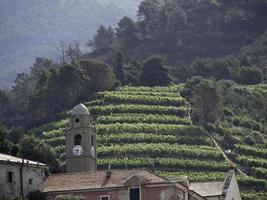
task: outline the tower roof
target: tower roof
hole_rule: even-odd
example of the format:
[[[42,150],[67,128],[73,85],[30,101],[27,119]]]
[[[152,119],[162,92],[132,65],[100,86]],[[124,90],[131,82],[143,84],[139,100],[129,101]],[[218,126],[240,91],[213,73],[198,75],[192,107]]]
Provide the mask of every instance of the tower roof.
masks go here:
[[[90,115],[89,111],[85,105],[81,103],[77,105],[72,109],[71,114],[74,115]]]

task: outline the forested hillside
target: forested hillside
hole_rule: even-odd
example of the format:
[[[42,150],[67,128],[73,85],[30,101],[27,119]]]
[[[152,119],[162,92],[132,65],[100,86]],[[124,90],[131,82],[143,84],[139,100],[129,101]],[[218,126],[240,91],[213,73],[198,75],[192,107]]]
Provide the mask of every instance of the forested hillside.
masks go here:
[[[232,79],[240,82],[245,83],[239,75],[249,72],[254,73],[258,73],[257,69],[261,70],[266,80],[266,66],[263,61],[266,60],[266,51],[267,5],[267,1],[246,1],[240,0],[236,1],[220,0],[183,0],[179,1],[171,0],[162,1],[158,0],[144,0],[139,6],[137,16],[139,20],[136,21],[128,17],[122,18],[118,23],[114,32],[99,28],[91,45],[95,49],[90,55],[95,58],[101,59],[107,62],[111,62],[115,52],[119,51],[123,52],[125,62],[130,62],[134,60],[141,61],[154,54],[162,55],[166,60],[166,64],[170,66],[175,82],[183,82],[189,77],[193,75],[202,75],[219,79]],[[100,43],[101,39],[106,42]]]
[[[267,8],[266,1],[247,1],[205,0],[201,1],[189,0],[176,1],[170,0],[165,1],[153,0],[146,0],[139,5],[138,14],[138,19],[136,22],[126,17],[121,19],[114,35],[119,45],[118,48],[122,50],[126,54],[128,59],[133,58],[145,58],[155,53],[166,55],[169,62],[174,63],[178,61],[183,62],[191,62],[194,58],[213,57],[220,57],[232,54],[237,54],[241,48],[253,42],[263,34],[267,26],[266,17],[266,10]]]
[[[120,18],[127,15],[133,17],[135,16],[139,0],[116,1],[106,0],[90,0],[86,1],[82,0],[25,0],[21,1],[13,0],[0,0],[0,87],[1,89],[6,88],[11,86],[17,74],[23,72],[29,72],[30,66],[33,64],[35,57],[47,57],[51,59],[59,60],[60,50],[56,50],[62,40],[67,45],[70,43],[79,43],[84,51],[86,48],[86,44],[93,35],[98,26],[102,24],[106,26],[114,26]]]

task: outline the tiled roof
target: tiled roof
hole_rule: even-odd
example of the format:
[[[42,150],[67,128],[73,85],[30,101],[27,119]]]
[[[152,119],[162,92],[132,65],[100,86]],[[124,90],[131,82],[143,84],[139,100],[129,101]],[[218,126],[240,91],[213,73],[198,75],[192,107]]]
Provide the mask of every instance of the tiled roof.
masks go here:
[[[196,182],[194,183],[190,183],[189,189],[199,194],[204,197],[213,196],[215,196],[222,195],[224,184],[224,182]]]
[[[22,158],[17,157],[5,154],[0,153],[0,162],[7,162],[13,164],[17,164],[17,163],[21,164],[22,162]],[[46,165],[42,163],[30,160],[24,159],[23,162],[26,165],[39,166],[46,167]]]
[[[83,172],[68,173],[62,174],[58,174],[52,175],[48,177],[44,184],[44,192],[51,192],[75,190],[94,189],[102,189],[116,187],[120,187],[124,186],[124,182],[126,178],[134,174],[142,177],[148,181],[148,183],[153,183],[166,182],[168,181],[146,170],[142,169],[133,169],[128,171],[124,170],[112,170],[112,174],[110,178],[106,178],[106,171],[99,171],[91,172],[93,171]]]

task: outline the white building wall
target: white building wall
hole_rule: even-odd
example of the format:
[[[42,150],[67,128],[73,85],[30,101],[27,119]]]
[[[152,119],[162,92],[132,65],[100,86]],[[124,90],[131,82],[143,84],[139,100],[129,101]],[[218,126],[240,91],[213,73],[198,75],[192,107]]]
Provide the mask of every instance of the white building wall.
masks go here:
[[[20,163],[16,163],[12,164],[8,163],[0,163],[0,198],[1,198],[5,196],[19,196],[21,193],[21,189],[20,170]],[[22,172],[23,176],[23,189],[24,195],[26,195],[31,191],[37,190],[41,190],[44,179],[45,174],[44,172],[44,168],[25,166],[24,164]],[[11,183],[8,182],[8,173],[9,171],[13,173],[13,182]],[[32,179],[32,184],[29,183],[29,179]]]
[[[207,200],[220,200],[223,199],[219,197],[221,196],[213,196],[211,197],[206,197]]]
[[[228,187],[226,195],[225,200],[242,200],[241,197],[240,192],[236,178],[234,173],[231,180],[229,187]]]

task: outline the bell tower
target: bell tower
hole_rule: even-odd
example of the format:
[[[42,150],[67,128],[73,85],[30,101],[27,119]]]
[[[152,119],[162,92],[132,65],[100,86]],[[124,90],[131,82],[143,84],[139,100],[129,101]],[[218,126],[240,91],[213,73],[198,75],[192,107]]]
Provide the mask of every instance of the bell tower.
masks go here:
[[[95,171],[97,169],[96,139],[96,129],[92,126],[91,119],[89,111],[86,106],[80,103],[80,104],[74,107],[71,112],[70,123],[70,127],[66,134],[66,168],[67,172]]]

